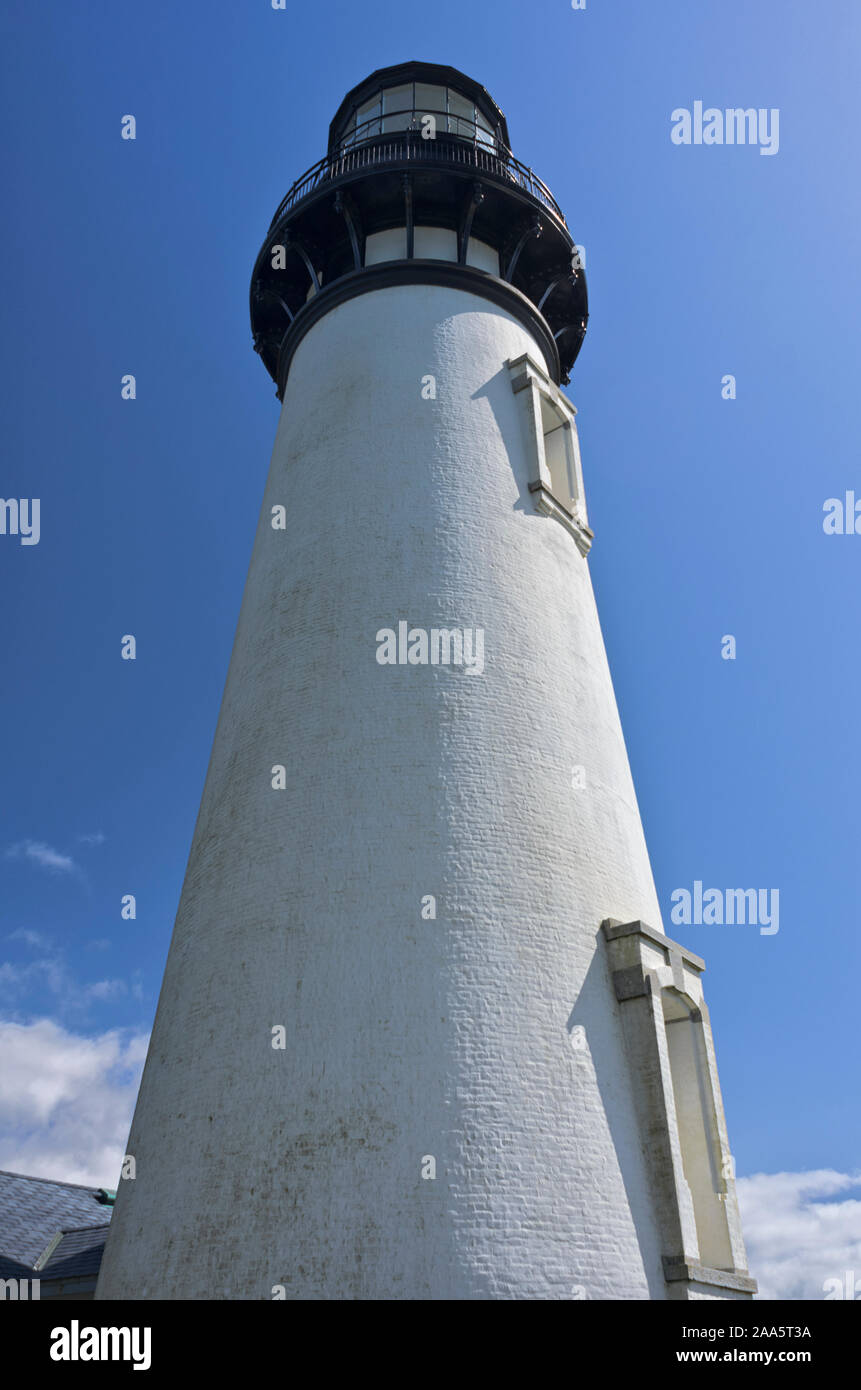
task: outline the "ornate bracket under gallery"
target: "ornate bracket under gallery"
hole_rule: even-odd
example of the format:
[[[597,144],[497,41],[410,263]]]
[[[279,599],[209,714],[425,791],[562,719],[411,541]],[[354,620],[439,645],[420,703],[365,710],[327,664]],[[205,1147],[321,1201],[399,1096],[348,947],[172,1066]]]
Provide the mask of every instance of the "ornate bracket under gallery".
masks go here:
[[[521,255],[528,241],[534,238],[540,238],[544,230],[544,225],[540,216],[534,215],[521,234],[508,261],[503,278],[508,282],[512,282]]]
[[[283,247],[285,261],[290,254],[297,254],[304,265],[310,279],[313,293],[318,293],[320,289],[320,282],[314,264],[304,243],[295,236],[289,227],[285,227],[281,232],[280,239],[271,249],[275,250],[277,246]]]
[[[333,201],[334,211],[343,216],[348,232],[353,258],[353,268],[359,270],[364,263],[364,236],[361,225],[361,220],[354,202],[350,196],[344,190],[338,190]]]
[[[538,302],[538,309],[543,312],[548,301],[555,292],[563,286],[575,286],[580,276],[580,271],[578,263],[578,255],[576,251],[571,258],[571,263],[563,268],[550,279]]]
[[[642,1141],[649,1165],[664,1250],[664,1274],[671,1299],[751,1297],[758,1287],[747,1271],[736,1195],[732,1157],[729,1150],[710,1023],[700,977],[705,967],[703,960],[642,921],[624,923],[608,918],[602,925],[615,994],[621,1010],[624,1034],[633,1075]]]
[[[481,183],[477,181],[473,185],[463,213],[458,231],[458,263],[462,265],[467,264],[467,257],[473,221],[477,210],[485,199],[485,192]]]

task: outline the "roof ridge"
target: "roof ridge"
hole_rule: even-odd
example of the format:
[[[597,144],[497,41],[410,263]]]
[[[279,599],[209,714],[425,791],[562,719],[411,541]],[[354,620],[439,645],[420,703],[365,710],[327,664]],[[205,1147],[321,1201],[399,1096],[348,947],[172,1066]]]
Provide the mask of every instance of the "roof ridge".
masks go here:
[[[82,1191],[88,1191],[95,1194],[106,1189],[96,1184],[85,1184],[73,1183],[63,1180],[38,1177],[9,1170],[0,1170],[0,1177],[9,1176],[31,1182],[45,1183],[57,1186],[75,1188]]]
[[[60,1229],[60,1234],[65,1235],[105,1229],[109,1229],[110,1225],[110,1221],[105,1222],[100,1222],[90,1225],[70,1227]]]

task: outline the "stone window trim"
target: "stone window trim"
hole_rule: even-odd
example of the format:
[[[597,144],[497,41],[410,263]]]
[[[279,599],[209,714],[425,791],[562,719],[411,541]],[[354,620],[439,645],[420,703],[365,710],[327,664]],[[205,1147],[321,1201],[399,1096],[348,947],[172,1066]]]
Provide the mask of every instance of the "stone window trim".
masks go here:
[[[529,489],[533,496],[537,511],[558,521],[574,539],[582,556],[588,555],[594,535],[588,524],[576,419],[577,410],[556,386],[536,360],[526,353],[507,362],[512,391],[523,399],[530,467]],[[542,417],[542,398],[559,418],[566,433],[566,448],[569,452],[574,478],[574,496],[571,505],[555,491],[544,443],[545,432]]]
[[[751,1297],[758,1287],[747,1268],[708,1009],[704,999],[701,976],[706,964],[701,958],[641,920],[624,923],[609,917],[602,925],[614,991],[621,1012],[625,1041],[632,1070],[641,1138],[655,1195],[663,1250],[663,1272],[671,1298],[722,1296],[717,1290],[730,1290],[741,1298]],[[704,1061],[701,1083],[704,1120],[714,1149],[710,1159],[719,1177],[714,1194],[721,1220],[720,1247],[727,1257],[709,1262],[702,1254],[695,1198],[685,1174],[685,1144],[677,1111],[671,1050],[668,1042],[666,1008],[669,999],[674,1010],[685,1011],[695,1030]]]
[[[678,1258],[663,1257],[664,1278],[668,1284],[681,1283],[709,1286],[713,1288],[734,1290],[741,1295],[754,1295],[758,1288],[757,1282],[747,1274],[718,1270]]]

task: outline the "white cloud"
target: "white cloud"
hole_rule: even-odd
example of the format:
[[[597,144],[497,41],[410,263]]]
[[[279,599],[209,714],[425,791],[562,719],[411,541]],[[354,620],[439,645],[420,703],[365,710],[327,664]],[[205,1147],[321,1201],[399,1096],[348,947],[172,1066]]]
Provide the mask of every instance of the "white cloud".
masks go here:
[[[148,1040],[145,1034],[114,1029],[92,1038],[72,1033],[50,1019],[42,1019],[26,1025],[0,1021],[0,1168],[37,1176],[110,1187],[117,1185]]]
[[[53,872],[70,873],[78,873],[79,869],[72,858],[59,852],[43,842],[25,840],[11,846],[6,851],[5,858],[24,858],[39,865]]]
[[[98,846],[104,843],[106,838],[103,832],[94,832],[94,833],[78,835],[76,838],[79,843],[89,846]]]
[[[7,1001],[9,1008],[24,1000],[46,990],[58,1000],[55,1007],[61,1015],[81,1018],[88,1013],[92,1004],[110,1002],[131,994],[136,1000],[143,1000],[143,993],[137,971],[131,986],[121,978],[106,978],[90,983],[82,983],[72,972],[61,949],[55,949],[51,954],[38,957],[23,964],[0,962],[0,999]],[[8,939],[23,938],[32,946],[42,944],[38,934],[25,931],[15,931]]]
[[[84,992],[86,997],[103,1001],[123,996],[127,993],[127,985],[122,979],[105,979],[86,986]]]
[[[738,1179],[737,1187],[751,1274],[759,1281],[759,1298],[790,1300],[824,1300],[835,1288],[823,1289],[827,1280],[839,1280],[846,1296],[847,1274],[855,1276],[855,1295],[861,1300],[861,1174],[850,1175],[827,1169],[801,1173],[760,1174]]]
[[[0,994],[15,997],[24,996],[33,989],[46,988],[55,995],[71,995],[73,988],[65,965],[59,954],[35,960],[25,965],[20,966],[7,962],[0,963]]]
[[[21,928],[9,933],[7,938],[9,941],[20,940],[26,944],[34,948],[49,948],[51,944],[50,940],[40,932]]]

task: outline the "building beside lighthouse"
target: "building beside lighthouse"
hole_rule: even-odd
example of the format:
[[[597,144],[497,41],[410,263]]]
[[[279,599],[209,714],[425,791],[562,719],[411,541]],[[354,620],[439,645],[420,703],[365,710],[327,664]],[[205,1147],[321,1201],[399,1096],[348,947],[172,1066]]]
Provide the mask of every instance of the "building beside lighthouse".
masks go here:
[[[331,124],[327,154],[293,186],[276,212],[253,271],[250,303],[255,346],[283,404],[217,729],[128,1148],[136,1177],[120,1182],[96,1296],[105,1299],[393,1300],[750,1298],[751,1294],[699,957],[665,937],[589,576],[590,530],[574,408],[563,391],[587,330],[586,277],[574,239],[551,192],[511,151],[506,120],[483,86],[450,67],[411,62],[378,71],[346,95]]]

